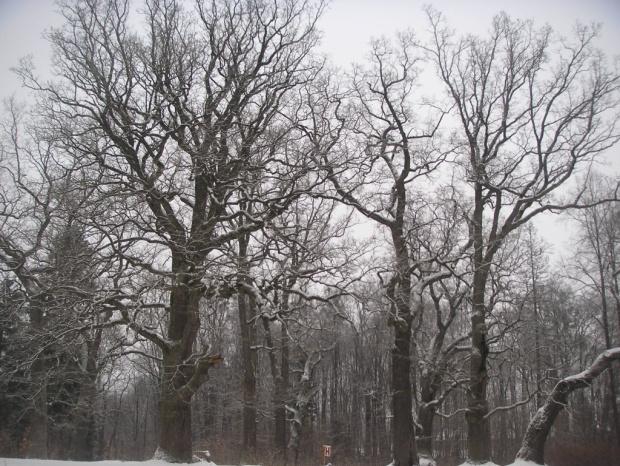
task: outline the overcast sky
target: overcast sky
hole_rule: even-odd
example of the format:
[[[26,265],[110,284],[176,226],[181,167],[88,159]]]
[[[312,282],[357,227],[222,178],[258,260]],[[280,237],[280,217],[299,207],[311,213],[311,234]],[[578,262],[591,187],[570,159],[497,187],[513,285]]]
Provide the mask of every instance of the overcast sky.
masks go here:
[[[352,62],[363,60],[371,37],[391,36],[394,32],[408,28],[423,31],[427,26],[422,7],[429,3],[444,13],[450,25],[459,32],[483,33],[488,30],[492,16],[502,10],[516,17],[534,19],[538,25],[548,24],[563,34],[569,34],[576,21],[587,23],[596,22],[604,24],[599,45],[611,58],[620,56],[620,0],[437,0],[433,1],[413,0],[332,0],[320,24],[323,35],[322,47],[335,64],[345,67]],[[9,68],[17,65],[21,57],[31,54],[40,72],[44,74],[49,62],[49,48],[43,38],[43,33],[46,28],[60,23],[53,0],[0,0],[0,98],[5,98],[14,93],[19,94],[19,83]],[[566,226],[552,216],[537,222],[543,236],[554,245],[558,252],[568,246],[569,237]],[[607,154],[614,167],[620,167],[620,147]]]

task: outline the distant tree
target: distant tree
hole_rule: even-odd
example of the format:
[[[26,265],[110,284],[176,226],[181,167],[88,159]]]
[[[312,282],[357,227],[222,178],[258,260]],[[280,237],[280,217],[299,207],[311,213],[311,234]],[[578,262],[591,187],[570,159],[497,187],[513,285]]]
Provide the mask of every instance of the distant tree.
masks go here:
[[[48,440],[47,365],[46,358],[49,353],[50,335],[48,328],[48,301],[53,291],[44,276],[49,247],[50,231],[58,218],[58,195],[67,172],[61,163],[62,157],[56,140],[48,137],[34,125],[25,125],[26,112],[10,100],[7,110],[7,121],[3,122],[0,151],[0,269],[5,287],[3,316],[6,324],[13,319],[5,338],[12,340],[10,346],[12,354],[5,354],[4,359],[12,362],[3,365],[4,378],[20,392],[11,392],[15,399],[25,400],[25,417],[28,421],[24,433],[25,453],[31,457],[46,458]]]
[[[579,231],[578,236],[580,240],[577,254],[571,260],[574,264],[576,274],[574,279],[586,285],[596,293],[600,300],[600,320],[606,349],[614,347],[618,340],[614,341],[614,327],[620,333],[620,310],[618,299],[618,255],[620,251],[620,226],[618,214],[620,202],[600,204],[577,212],[572,216],[577,220]],[[592,202],[599,198],[617,195],[618,186],[614,180],[597,176],[592,176],[585,196]],[[620,443],[620,415],[617,399],[617,394],[619,390],[613,368],[608,369],[608,379],[609,391],[608,402],[611,408],[612,416],[616,438]],[[613,310],[614,306],[617,314],[617,325],[613,325]]]

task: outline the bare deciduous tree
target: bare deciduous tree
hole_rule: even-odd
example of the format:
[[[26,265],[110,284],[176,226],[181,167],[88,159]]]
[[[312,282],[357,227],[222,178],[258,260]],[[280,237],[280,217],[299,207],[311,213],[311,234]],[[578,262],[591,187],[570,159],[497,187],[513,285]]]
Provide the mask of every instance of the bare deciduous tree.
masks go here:
[[[219,250],[248,232],[257,230],[281,213],[316,180],[310,173],[312,163],[301,134],[296,134],[294,90],[314,78],[318,64],[311,55],[316,40],[315,21],[323,6],[304,1],[264,2],[196,1],[191,15],[175,0],[155,0],[144,3],[144,30],[131,30],[129,2],[122,0],[63,2],[60,9],[66,24],[49,35],[54,51],[57,84],[40,83],[27,66],[19,71],[26,85],[39,92],[46,101],[47,118],[54,122],[68,152],[100,174],[98,195],[108,199],[109,211],[105,221],[111,248],[127,266],[150,275],[149,286],[167,290],[164,334],[139,322],[139,316],[154,309],[143,302],[135,288],[136,282],[117,282],[115,306],[123,318],[117,320],[156,345],[162,353],[159,454],[173,461],[190,461],[192,456],[190,400],[205,380],[210,367],[221,359],[206,347],[197,347],[196,338],[200,326],[199,309],[202,298],[221,285],[234,291],[235,285],[219,284],[212,267]],[[242,208],[250,196],[253,211]]]
[[[580,167],[587,169],[593,159],[618,141],[617,115],[619,75],[606,67],[604,56],[593,47],[598,30],[586,26],[578,27],[571,40],[557,39],[548,28],[536,29],[531,22],[513,20],[503,13],[494,18],[489,37],[471,36],[456,39],[446,28],[440,14],[428,9],[433,39],[427,49],[453,108],[452,116],[457,131],[459,162],[462,167],[464,197],[473,245],[471,260],[473,273],[471,296],[473,310],[471,319],[472,339],[468,421],[468,450],[470,460],[483,462],[490,459],[491,443],[486,415],[489,409],[486,395],[488,379],[487,360],[489,353],[486,318],[490,310],[486,295],[490,268],[496,253],[509,234],[546,210],[554,212],[583,205],[582,189],[572,198],[560,195],[561,188],[573,179]]]
[[[412,326],[416,313],[413,297],[431,283],[445,275],[445,271],[425,274],[417,281],[413,273],[422,269],[433,269],[426,258],[415,257],[407,241],[408,231],[416,228],[416,207],[410,186],[431,174],[445,159],[446,155],[433,147],[433,140],[442,117],[442,112],[426,114],[430,107],[415,107],[412,97],[418,74],[419,59],[411,35],[402,35],[396,47],[384,40],[373,43],[369,68],[359,68],[353,76],[353,95],[348,105],[349,136],[339,152],[340,160],[335,157],[336,150],[324,156],[324,167],[339,199],[388,232],[392,261],[386,294],[390,304],[389,320],[394,330],[394,346],[391,357],[392,409],[393,416],[392,439],[393,458],[395,466],[409,466],[418,463],[412,414],[411,355]]]

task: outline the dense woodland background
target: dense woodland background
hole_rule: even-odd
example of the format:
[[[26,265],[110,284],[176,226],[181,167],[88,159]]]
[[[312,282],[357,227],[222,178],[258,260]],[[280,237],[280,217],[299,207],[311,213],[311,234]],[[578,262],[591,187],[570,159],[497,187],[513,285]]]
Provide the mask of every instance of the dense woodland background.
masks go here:
[[[510,464],[521,447],[528,424],[559,381],[585,369],[605,350],[620,345],[620,215],[618,176],[601,165],[602,155],[617,153],[620,74],[596,48],[597,26],[577,26],[573,36],[561,39],[548,28],[500,14],[480,36],[459,36],[436,10],[427,8],[428,31],[373,41],[365,64],[337,71],[316,52],[323,4],[294,0],[197,1],[194,6],[171,0],[153,0],[137,6],[118,0],[62,1],[63,26],[48,33],[54,52],[54,79],[41,81],[26,59],[17,71],[33,97],[27,105],[9,99],[2,117],[0,165],[0,455],[68,459],[148,459],[157,452],[177,461],[207,449],[216,463],[319,464],[321,444],[332,444],[335,465],[416,465],[418,455],[434,456],[439,465],[456,465],[466,457]],[[612,368],[571,394],[548,439],[544,461],[553,466],[616,465],[620,456],[620,367]],[[573,235],[571,251],[555,251],[537,234],[535,218],[560,212]]]

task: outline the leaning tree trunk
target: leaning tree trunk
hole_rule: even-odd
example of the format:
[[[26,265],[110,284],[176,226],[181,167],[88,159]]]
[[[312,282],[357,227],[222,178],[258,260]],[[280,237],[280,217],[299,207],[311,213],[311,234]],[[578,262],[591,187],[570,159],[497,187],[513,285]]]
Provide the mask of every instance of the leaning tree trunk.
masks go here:
[[[578,374],[564,378],[556,385],[546,401],[530,422],[525,434],[521,447],[517,454],[517,459],[532,461],[538,464],[544,464],[544,451],[545,443],[551,428],[557,416],[567,404],[568,397],[574,390],[589,387],[592,381],[610,366],[611,362],[615,360],[620,360],[620,346],[605,351],[597,357],[593,364],[586,370]]]

